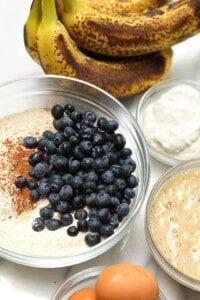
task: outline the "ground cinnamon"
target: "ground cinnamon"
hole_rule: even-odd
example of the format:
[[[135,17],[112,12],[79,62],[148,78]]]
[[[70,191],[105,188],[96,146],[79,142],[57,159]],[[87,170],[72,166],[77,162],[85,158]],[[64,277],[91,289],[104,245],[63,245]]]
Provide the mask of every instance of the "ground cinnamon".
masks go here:
[[[1,176],[0,181],[0,188],[3,190],[7,190],[11,196],[17,214],[21,214],[24,211],[29,210],[34,208],[34,203],[31,202],[29,195],[30,195],[30,191],[28,188],[20,189],[16,188],[15,184],[15,180],[17,176],[22,175],[28,178],[29,176],[28,174],[31,167],[28,162],[28,158],[31,153],[33,153],[33,150],[28,149],[24,147],[21,139],[16,139],[18,140],[13,141],[7,138],[3,143],[7,150],[5,154],[9,163],[7,165],[5,161],[0,162],[0,167],[4,170],[8,169],[7,177]]]

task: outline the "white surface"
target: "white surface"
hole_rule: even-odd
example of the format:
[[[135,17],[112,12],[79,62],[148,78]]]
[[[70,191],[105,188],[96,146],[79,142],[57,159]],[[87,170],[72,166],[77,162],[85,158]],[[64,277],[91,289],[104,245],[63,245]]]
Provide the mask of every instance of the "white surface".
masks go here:
[[[41,269],[26,267],[12,263],[0,258],[0,283],[1,299],[12,300],[10,299],[31,300],[45,300],[50,299],[55,291],[64,280],[71,274],[84,268],[94,265],[109,264],[121,261],[135,262],[147,266],[154,272],[158,279],[161,290],[164,292],[168,300],[196,300],[200,299],[200,294],[192,291],[182,286],[173,280],[160,269],[152,257],[148,249],[144,236],[143,225],[145,206],[144,204],[128,236],[108,252],[96,259],[76,266],[72,268],[48,269]],[[31,4],[31,0],[0,0],[0,83],[5,81],[14,79],[19,76],[43,73],[40,67],[33,62],[26,52],[23,42],[23,25],[28,13]],[[174,52],[173,65],[170,74],[170,78],[185,78],[200,80],[200,34],[174,47]],[[151,158],[151,171],[150,190],[153,184],[156,180],[168,167]],[[132,97],[124,101],[125,106],[134,114],[135,109],[135,105],[141,95],[137,97]]]

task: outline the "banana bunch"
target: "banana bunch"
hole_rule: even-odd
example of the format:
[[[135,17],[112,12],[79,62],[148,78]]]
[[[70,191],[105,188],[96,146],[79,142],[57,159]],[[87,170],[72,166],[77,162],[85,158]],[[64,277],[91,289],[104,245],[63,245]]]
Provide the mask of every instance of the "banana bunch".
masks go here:
[[[171,47],[163,47],[163,49],[158,51],[152,51],[148,54],[137,56],[126,57],[123,55],[116,57],[98,54],[94,49],[88,49],[85,45],[80,45],[76,38],[78,34],[73,38],[72,32],[70,24],[75,26],[74,29],[76,33],[80,30],[81,37],[86,27],[85,40],[87,44],[87,38],[95,36],[99,44],[103,43],[98,37],[99,28],[96,32],[94,28],[91,32],[87,32],[88,21],[85,25],[83,21],[82,26],[77,28],[79,21],[75,23],[76,17],[80,15],[77,9],[75,15],[73,8],[79,3],[74,0],[33,0],[27,19],[24,26],[24,43],[27,51],[35,62],[41,65],[45,73],[75,77],[92,83],[102,88],[121,100],[123,97],[130,96],[145,90],[151,86],[164,79],[169,73],[172,61],[173,53]],[[99,15],[99,11],[89,6],[89,1],[82,0],[80,8],[87,4],[89,9],[96,14],[92,15],[88,10],[88,16]],[[114,20],[118,16],[122,17],[124,13],[120,14],[116,11],[113,15]],[[116,35],[115,44],[122,48],[117,40],[122,38]],[[107,29],[107,33],[111,30],[113,25],[111,22]],[[130,14],[138,18],[138,13],[131,12]],[[165,0],[150,0],[158,3]],[[71,23],[65,24],[68,17]],[[130,0],[131,2],[135,1],[142,2],[142,0]],[[147,9],[150,2],[142,9]],[[84,11],[80,10],[85,18]],[[107,12],[108,18],[111,14]],[[69,11],[72,12],[71,18]]]

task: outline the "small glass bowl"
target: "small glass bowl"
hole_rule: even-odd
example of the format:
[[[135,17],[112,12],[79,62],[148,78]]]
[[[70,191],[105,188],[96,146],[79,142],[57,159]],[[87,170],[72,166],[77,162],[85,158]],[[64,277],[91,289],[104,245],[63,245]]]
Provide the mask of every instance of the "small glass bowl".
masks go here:
[[[136,119],[138,123],[144,134],[149,151],[150,154],[155,158],[161,162],[168,165],[173,166],[174,166],[187,160],[197,158],[199,158],[192,155],[187,154],[187,158],[186,159],[182,159],[172,152],[171,154],[167,151],[166,151],[157,145],[158,146],[154,146],[148,139],[145,135],[145,133],[143,129],[144,127],[144,113],[149,104],[156,102],[160,97],[172,88],[177,86],[180,85],[186,85],[194,88],[198,91],[200,92],[200,83],[196,81],[188,80],[165,80],[155,85],[146,91],[138,103],[136,110]]]
[[[79,272],[67,279],[57,290],[52,298],[52,300],[66,300],[71,295],[75,292],[82,288],[93,287],[95,286],[95,282],[98,276],[102,271],[105,267],[106,266],[99,266],[95,267],[92,267]],[[166,300],[166,298],[163,293],[159,290],[159,296],[158,300]]]
[[[157,262],[166,273],[178,282],[189,288],[200,292],[200,283],[198,270],[199,264],[199,250],[198,241],[195,242],[199,235],[199,228],[195,229],[200,223],[199,211],[200,185],[200,160],[191,160],[173,167],[163,174],[153,187],[147,200],[147,204],[145,214],[145,234],[148,245],[152,254]],[[191,172],[195,172],[195,176],[191,177]],[[185,186],[185,192],[180,190]],[[196,203],[197,209],[192,205]],[[185,231],[180,230],[185,226]],[[193,269],[195,265],[198,269]]]
[[[34,108],[49,108],[56,103],[63,104],[69,103],[74,105],[77,110],[83,111],[90,110],[96,113],[97,117],[102,116],[112,119],[118,120],[119,124],[118,131],[122,133],[125,137],[127,142],[126,146],[131,148],[133,157],[136,162],[137,167],[134,175],[140,179],[136,190],[136,195],[130,208],[130,212],[126,218],[125,217],[114,234],[93,247],[88,247],[86,250],[68,254],[57,254],[47,255],[44,248],[42,255],[34,255],[25,251],[22,253],[12,249],[3,247],[0,241],[0,256],[11,261],[21,264],[35,267],[50,268],[74,265],[91,259],[98,256],[106,251],[116,244],[127,232],[144,202],[149,183],[150,171],[148,150],[142,132],[134,118],[121,103],[108,93],[93,85],[77,79],[61,76],[43,75],[22,78],[15,81],[8,82],[0,86],[0,117]]]

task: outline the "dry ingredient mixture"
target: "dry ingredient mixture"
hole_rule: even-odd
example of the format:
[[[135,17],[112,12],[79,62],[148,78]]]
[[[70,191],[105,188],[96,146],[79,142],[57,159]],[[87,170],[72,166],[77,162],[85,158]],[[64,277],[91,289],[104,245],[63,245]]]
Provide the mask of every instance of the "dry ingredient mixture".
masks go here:
[[[118,128],[118,124],[112,119],[107,128],[106,139],[115,138],[115,142],[107,142],[104,147],[100,147],[102,136],[92,136],[95,141],[93,145],[89,142],[88,119],[84,124],[80,131],[83,136],[82,145],[79,139],[81,135],[74,134],[74,128],[65,125],[65,131],[55,128],[64,125],[63,117],[52,118],[52,110],[42,109],[32,109],[27,111],[0,118],[0,127],[1,132],[0,141],[0,200],[0,246],[15,252],[33,255],[43,255],[47,256],[75,254],[88,250],[88,246],[85,241],[86,232],[90,227],[93,244],[96,231],[101,232],[103,238],[111,235],[129,211],[129,206],[135,195],[134,189],[138,183],[137,179],[132,173],[136,167],[135,162],[131,157],[132,151],[125,147],[126,142],[123,136],[113,132]],[[50,203],[50,192],[44,197],[47,186],[51,187],[48,176],[51,172],[54,179],[62,174],[64,180],[69,182],[69,175],[73,175],[73,183],[69,190],[69,184],[64,184],[59,191],[59,203]],[[63,211],[63,205],[69,202],[71,212],[73,205],[78,205],[77,198],[85,192],[89,193],[88,200],[90,204],[85,210],[85,202],[81,202],[77,210],[74,210],[73,222],[69,221],[69,216],[59,210],[57,205],[61,205],[59,209]],[[80,162],[74,157],[63,157],[63,151],[68,153],[67,144],[72,136],[71,145],[76,156],[81,155],[80,160],[84,165],[85,171],[76,169]],[[44,163],[33,161],[38,159],[38,148],[33,145],[33,138],[41,142],[45,140],[44,149],[39,149],[43,154]],[[37,188],[19,188],[23,181],[30,182],[37,180]],[[55,161],[55,144],[52,149],[52,133],[54,143],[60,142],[65,134],[65,139],[62,145],[58,144]],[[58,174],[57,170],[61,170],[63,166],[63,159],[67,162],[68,174],[63,174],[63,170]],[[102,171],[102,156],[111,169]],[[48,164],[48,174],[42,175],[43,168],[49,161],[53,162]],[[94,208],[90,217],[90,223],[85,221],[85,215]],[[102,133],[106,120],[100,119],[99,124]],[[53,108],[55,115],[60,113],[59,105]],[[92,155],[95,162],[92,166],[88,158]],[[69,224],[73,231],[69,235],[66,228]],[[94,114],[88,111],[87,118],[94,118]],[[80,118],[79,113],[74,111],[74,119]],[[80,186],[80,179],[81,175],[84,182],[84,186]],[[98,175],[91,170],[95,164]],[[77,141],[83,152],[77,150]],[[69,191],[73,193],[68,201]],[[97,231],[97,225],[100,218],[100,226]],[[113,150],[113,143],[118,149]],[[54,196],[51,201],[58,201]],[[95,206],[90,202],[95,199]],[[93,197],[94,190],[98,196]],[[55,189],[56,180],[52,184]],[[103,148],[106,158],[102,154]],[[80,128],[78,121],[76,127]],[[38,190],[40,196],[36,197]],[[87,157],[87,163],[83,160]],[[91,151],[89,156],[87,151]],[[30,157],[32,162],[30,166]]]
[[[199,119],[200,111],[200,92],[191,86],[185,85],[179,85],[170,89],[158,99],[148,105],[144,111],[143,128],[144,134],[149,143],[157,150],[169,156],[183,160],[200,157],[200,117]]]
[[[154,241],[161,252],[168,261],[180,271],[190,277],[200,280],[200,170],[196,169],[194,170],[190,170],[180,174],[175,177],[170,179],[169,182],[164,185],[154,200],[151,208],[150,217],[150,225]]]

